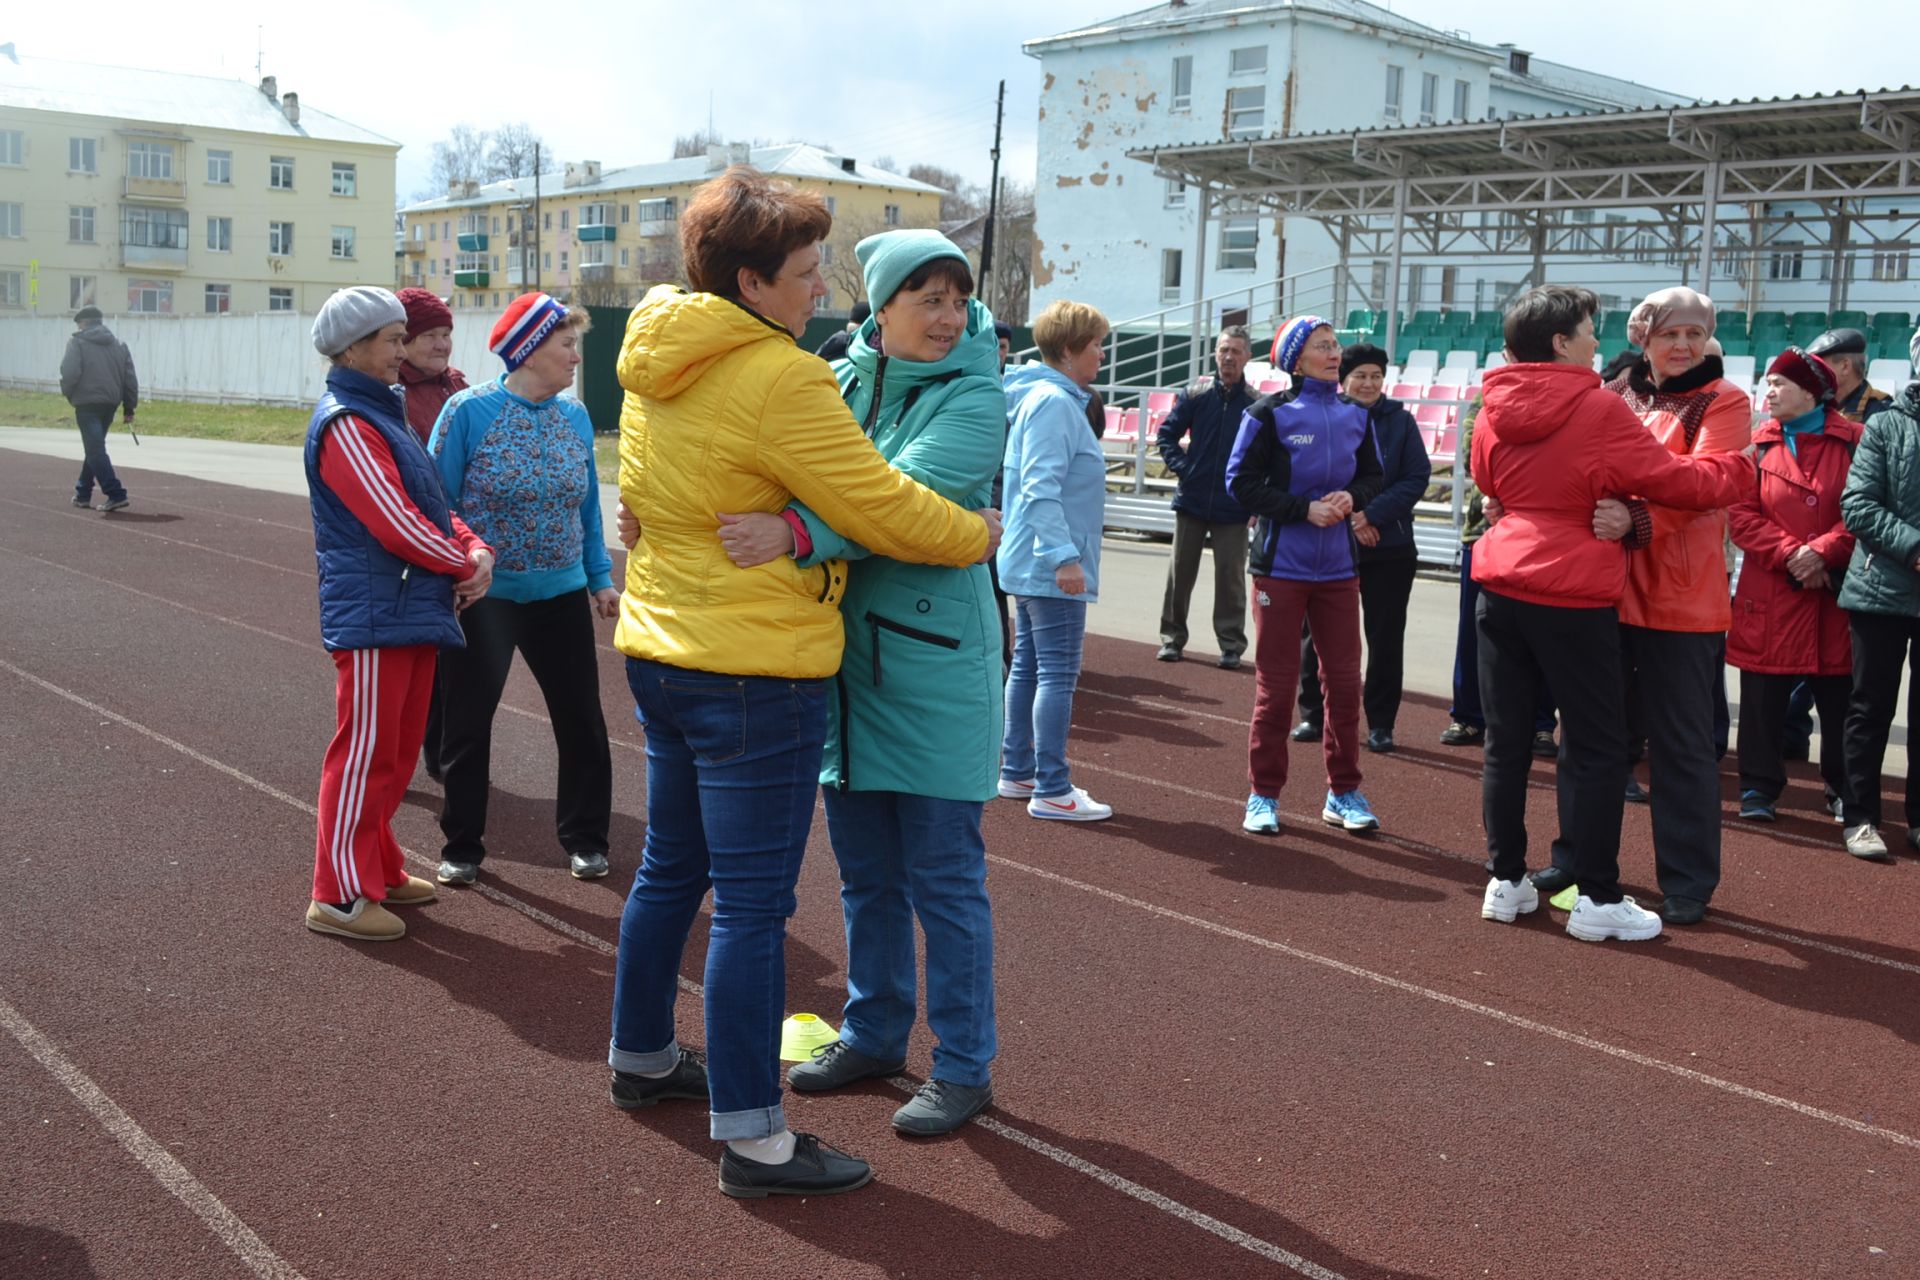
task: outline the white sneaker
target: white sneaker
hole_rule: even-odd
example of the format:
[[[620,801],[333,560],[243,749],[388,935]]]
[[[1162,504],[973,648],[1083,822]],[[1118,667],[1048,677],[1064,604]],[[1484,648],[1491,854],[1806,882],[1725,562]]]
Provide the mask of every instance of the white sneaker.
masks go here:
[[[1518,915],[1531,913],[1539,907],[1539,893],[1529,878],[1523,875],[1518,881],[1510,882],[1491,877],[1483,896],[1482,919],[1511,923]]]
[[[1064,821],[1097,821],[1112,817],[1112,807],[1093,800],[1082,788],[1074,787],[1065,794],[1047,797],[1035,795],[1028,801],[1027,810],[1030,816],[1041,819]]]
[[[1888,847],[1874,825],[1862,823],[1846,830],[1844,840],[1847,851],[1856,858],[1869,859],[1886,859],[1889,855]]]
[[[1029,800],[1034,794],[1035,786],[1033,779],[1019,780],[1011,780],[1003,778],[998,781],[998,794],[1001,798]]]
[[[1662,921],[1658,915],[1639,907],[1634,898],[1627,896],[1618,903],[1600,906],[1583,894],[1578,897],[1566,927],[1568,933],[1577,939],[1596,942],[1611,938],[1626,941],[1643,941],[1658,937],[1662,931]]]

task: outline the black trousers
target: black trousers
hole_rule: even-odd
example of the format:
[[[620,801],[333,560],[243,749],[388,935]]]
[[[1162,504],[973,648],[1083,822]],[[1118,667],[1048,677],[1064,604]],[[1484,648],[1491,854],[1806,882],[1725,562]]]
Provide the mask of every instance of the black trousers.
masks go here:
[[[1476,607],[1480,695],[1486,720],[1483,803],[1490,875],[1516,881],[1527,871],[1528,834],[1525,821],[1536,705],[1549,685],[1558,696],[1561,730],[1559,777],[1562,828],[1579,834],[1563,848],[1582,894],[1600,906],[1620,901],[1618,855],[1627,772],[1620,628],[1614,608],[1563,608],[1527,603],[1482,589]]]
[[[1770,801],[1777,801],[1787,783],[1784,755],[1793,692],[1803,683],[1810,688],[1822,725],[1820,768],[1829,795],[1846,794],[1842,725],[1845,719],[1852,686],[1849,676],[1809,676],[1754,673],[1742,670],[1740,674],[1740,718],[1737,747],[1741,792],[1757,791]]]
[[[1850,614],[1853,661],[1852,689],[1845,720],[1844,751],[1846,785],[1843,815],[1847,827],[1881,821],[1881,776],[1885,750],[1898,699],[1903,666],[1916,666],[1916,679],[1910,684],[1905,717],[1910,730],[1916,723],[1915,712],[1920,708],[1920,618],[1854,612]],[[1908,828],[1920,827],[1920,791],[1914,770],[1910,766],[1905,782],[1905,817]]]
[[[444,650],[436,664],[436,673],[430,698],[424,738],[422,746],[422,759],[430,774],[441,776],[441,750],[444,728],[444,700],[441,688],[441,672],[445,666]]]
[[[1361,561],[1358,572],[1363,632],[1367,651],[1362,700],[1368,728],[1392,732],[1403,695],[1405,637],[1409,600],[1418,565],[1417,557],[1379,561]],[[1323,720],[1324,698],[1318,675],[1318,659],[1309,628],[1303,627],[1299,706],[1301,718],[1317,724]]]
[[[1716,688],[1724,699],[1724,633],[1680,632],[1621,625],[1621,645],[1634,722],[1645,731],[1657,879],[1663,894],[1709,902],[1720,878],[1721,821],[1716,730]]]
[[[1002,587],[997,570],[997,557],[989,557],[987,563],[999,617],[1002,638],[1003,668],[1003,680],[1011,670],[1013,646],[1013,633],[1009,608],[1009,597]]]
[[[601,705],[591,600],[584,588],[550,599],[523,603],[484,597],[460,615],[467,647],[443,650],[439,661],[444,700],[442,754],[445,799],[440,820],[445,860],[479,864],[485,857],[492,726],[515,652],[519,652],[542,690],[559,754],[555,818],[559,843],[567,853],[607,853],[612,781],[610,748]]]

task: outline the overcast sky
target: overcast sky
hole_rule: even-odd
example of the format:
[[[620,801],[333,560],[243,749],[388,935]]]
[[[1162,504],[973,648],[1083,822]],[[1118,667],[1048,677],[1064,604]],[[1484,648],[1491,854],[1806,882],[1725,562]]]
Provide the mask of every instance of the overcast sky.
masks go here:
[[[390,0],[381,4],[250,6],[192,0],[86,0],[80,7],[20,2],[0,19],[0,43],[12,40],[23,54],[254,80],[256,34],[249,9],[263,19],[264,70],[308,104],[400,141],[399,188],[403,198],[426,185],[431,145],[453,125],[528,121],[563,159],[598,159],[608,168],[669,158],[674,137],[713,123],[726,137],[818,141],[860,158],[934,162],[984,184],[988,174],[997,81],[1008,81],[1003,173],[1032,181],[1040,63],[1020,52],[1021,41],[1084,26],[1143,7],[1124,0],[968,0],[963,4],[719,2],[574,0],[547,6],[479,0]],[[1883,0],[1753,0],[1744,4],[1627,0],[1597,6],[1515,5],[1509,0],[1393,0],[1395,12],[1490,43],[1510,40],[1544,57],[1706,99],[1766,97],[1899,86],[1920,78],[1902,6]]]

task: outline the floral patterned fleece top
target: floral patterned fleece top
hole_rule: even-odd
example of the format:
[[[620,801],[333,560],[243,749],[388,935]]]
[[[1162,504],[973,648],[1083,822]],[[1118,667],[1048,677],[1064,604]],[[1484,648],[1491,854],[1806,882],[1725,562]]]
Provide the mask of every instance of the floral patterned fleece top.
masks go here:
[[[429,443],[450,506],[496,554],[491,596],[518,602],[545,600],[583,588],[594,592],[612,586],[611,563],[603,532],[591,419],[580,401],[563,394],[536,403],[509,392],[502,377],[456,393],[442,409]]]

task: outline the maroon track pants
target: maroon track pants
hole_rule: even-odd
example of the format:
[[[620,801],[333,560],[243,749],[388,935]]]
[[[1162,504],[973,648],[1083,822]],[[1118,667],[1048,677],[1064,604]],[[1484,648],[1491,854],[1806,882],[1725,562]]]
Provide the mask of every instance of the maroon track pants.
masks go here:
[[[1286,783],[1293,706],[1301,655],[1300,635],[1303,618],[1310,625],[1319,657],[1319,671],[1325,699],[1323,747],[1329,788],[1341,793],[1361,786],[1359,759],[1362,682],[1358,577],[1328,582],[1309,582],[1254,576],[1253,610],[1257,634],[1255,649],[1256,694],[1249,743],[1249,777],[1253,792],[1277,799]]]

